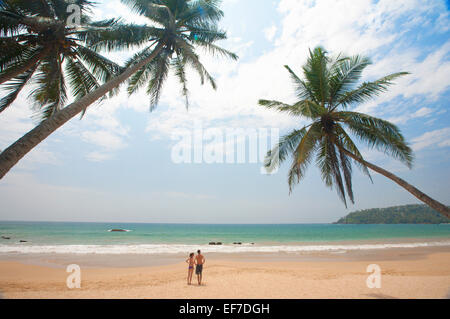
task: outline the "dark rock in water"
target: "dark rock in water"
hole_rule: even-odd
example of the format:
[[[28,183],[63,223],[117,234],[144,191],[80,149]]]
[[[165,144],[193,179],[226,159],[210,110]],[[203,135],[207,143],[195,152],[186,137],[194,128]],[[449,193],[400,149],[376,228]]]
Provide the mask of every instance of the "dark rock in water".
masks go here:
[[[10,237],[5,236],[1,236],[2,239],[10,239]]]
[[[251,245],[254,245],[254,243],[251,243]]]
[[[235,242],[232,244],[237,245],[242,245],[242,243],[240,242]]]
[[[209,242],[209,245],[216,245],[216,243],[214,242]]]
[[[111,229],[110,232],[127,232],[127,230],[121,229]]]
[[[216,245],[222,245],[222,242],[216,242]]]
[[[23,243],[28,241],[24,240],[20,240],[19,242]]]

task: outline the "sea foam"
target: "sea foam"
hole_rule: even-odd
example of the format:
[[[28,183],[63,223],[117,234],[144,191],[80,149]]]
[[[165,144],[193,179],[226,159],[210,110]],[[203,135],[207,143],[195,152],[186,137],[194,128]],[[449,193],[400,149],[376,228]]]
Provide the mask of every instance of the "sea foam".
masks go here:
[[[235,245],[223,245],[219,246],[201,245],[165,244],[147,244],[125,245],[40,245],[28,244],[0,245],[0,253],[7,254],[80,254],[116,255],[125,254],[147,255],[160,254],[184,254],[195,251],[199,249],[206,253],[287,253],[330,252],[339,252],[361,250],[369,250],[399,248],[434,247],[450,246],[450,241],[435,241],[433,242],[386,243],[364,244],[316,244],[262,245],[264,244],[254,245],[246,244],[237,246]]]

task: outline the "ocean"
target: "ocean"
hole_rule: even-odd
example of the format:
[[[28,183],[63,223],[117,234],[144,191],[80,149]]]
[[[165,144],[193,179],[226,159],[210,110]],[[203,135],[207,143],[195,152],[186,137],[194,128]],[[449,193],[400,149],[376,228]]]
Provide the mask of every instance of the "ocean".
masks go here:
[[[319,251],[328,251],[441,246],[450,246],[450,224],[430,225],[350,225],[322,224],[243,225],[201,224],[160,224],[96,223],[42,222],[0,222],[0,235],[11,239],[0,238],[0,254],[36,254],[40,253],[65,254],[170,254],[185,253],[199,249],[209,252],[229,253],[252,252],[278,252],[295,253]],[[126,229],[126,232],[111,232],[110,229]],[[208,242],[222,242],[220,246],[211,246]]]

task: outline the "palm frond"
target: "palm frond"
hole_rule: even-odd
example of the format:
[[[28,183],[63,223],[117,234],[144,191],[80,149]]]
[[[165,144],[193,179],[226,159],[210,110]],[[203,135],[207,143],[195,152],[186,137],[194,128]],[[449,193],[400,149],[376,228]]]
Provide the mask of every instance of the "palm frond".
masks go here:
[[[169,72],[170,64],[168,57],[170,53],[166,51],[162,51],[159,56],[155,58],[156,62],[153,67],[151,71],[151,79],[148,84],[147,93],[150,97],[150,111],[153,111],[156,107],[158,105],[162,90],[163,85],[167,77]]]
[[[52,116],[63,107],[67,99],[66,87],[63,72],[61,66],[61,61],[58,54],[54,53],[52,56],[48,57],[42,61],[39,67],[39,74],[37,74],[35,82],[37,86],[37,88],[31,92],[30,97],[34,102],[34,107],[36,111],[35,117],[44,120]]]
[[[327,52],[321,47],[316,47],[312,52],[310,49],[310,54],[304,67],[303,66],[303,70],[306,80],[311,91],[316,100],[325,103],[329,98],[329,71],[327,67],[330,60],[327,56]]]
[[[299,130],[294,130],[289,134],[280,138],[280,141],[276,144],[272,150],[269,150],[266,156],[264,165],[268,173],[272,172],[280,166],[282,162],[284,162],[289,155],[295,150],[307,131],[306,127]]]
[[[300,100],[310,100],[316,102],[314,103],[319,103],[320,100],[316,98],[316,97],[313,92],[313,90],[310,84],[300,79],[291,68],[287,65],[283,66],[287,69],[290,74],[290,76],[295,85],[295,88],[297,96]]]
[[[339,112],[339,116],[352,132],[370,147],[375,148],[399,160],[409,167],[412,168],[413,158],[414,160],[411,148],[407,144],[403,136],[397,126],[387,121],[364,114],[355,112]]]
[[[31,47],[25,48],[19,52],[18,51],[19,55],[14,55],[15,52],[10,52],[13,54],[3,56],[0,60],[0,64],[2,64],[2,70],[0,73],[0,83],[7,81],[14,77],[23,73],[29,69],[33,67],[38,63],[40,59],[44,58],[49,52],[49,48],[38,46],[35,47]]]
[[[196,70],[201,80],[201,84],[203,85],[206,78],[211,85],[214,90],[217,86],[214,79],[209,73],[200,61],[199,56],[195,52],[193,47],[187,43],[178,39],[177,38],[176,43],[179,48],[179,51],[186,63],[187,63]]]
[[[79,60],[75,60],[71,58],[67,58],[66,62],[66,66],[67,74],[72,93],[76,100],[77,100],[83,97],[100,86],[95,77]]]
[[[168,22],[171,17],[171,13],[169,9],[163,1],[153,0],[121,0],[121,2],[128,6],[134,12],[140,15],[145,16],[155,22],[159,23],[163,25]]]
[[[353,88],[356,84],[361,78],[362,73],[366,67],[372,64],[369,58],[358,55],[349,58],[339,59],[340,62],[335,63],[330,70],[330,77],[329,81],[330,85],[330,98],[329,103],[331,105],[340,98]]]
[[[181,25],[181,30],[186,30],[184,31],[189,32],[187,36],[191,40],[198,40],[212,43],[221,40],[226,40],[227,36],[226,32],[219,29],[215,24],[206,22],[198,22],[193,25],[188,23]]]
[[[2,112],[13,103],[23,88],[28,82],[32,76],[38,66],[38,64],[31,69],[22,74],[15,78],[5,84],[3,88],[10,92],[0,100],[0,112]]]
[[[37,14],[41,16],[45,16],[49,17],[51,13],[49,9],[49,4],[45,1],[37,0],[39,1],[19,0],[3,0],[0,8],[7,11],[15,13],[19,15],[35,15]]]
[[[128,85],[127,89],[128,95],[131,95],[137,92],[140,88],[144,86],[148,79],[150,75],[151,71],[151,67],[148,65],[143,67],[130,77],[129,82],[128,80]]]
[[[143,25],[129,24],[122,23],[118,20],[110,20],[100,21],[95,24],[93,23],[82,30],[72,33],[81,40],[86,42],[86,45],[97,52],[102,50],[107,51],[128,50],[132,48],[141,46],[147,43],[153,38],[158,38],[164,36],[164,30],[155,27]]]
[[[25,28],[18,20],[18,19],[12,17],[6,13],[6,10],[0,10],[0,36],[4,36],[15,35],[20,34]]]
[[[330,155],[328,149],[332,145],[327,139],[323,138],[319,143],[317,153],[316,163],[319,168],[321,172],[322,178],[326,186],[331,187],[333,186],[333,176],[332,174],[333,166],[331,163]]]
[[[143,67],[129,78],[127,91],[129,95],[130,95],[138,91],[142,87],[144,86],[150,77],[152,69],[156,67],[157,59],[153,59],[150,63]],[[125,63],[125,67],[127,68],[140,61],[149,57],[152,53],[152,47],[147,47],[137,53]]]
[[[23,61],[23,59],[30,55],[29,51],[33,49],[33,48],[29,46],[23,45],[14,40],[0,39],[0,72],[3,72],[7,68],[12,65],[16,65]]]
[[[106,58],[92,50],[81,45],[78,45],[75,51],[80,58],[85,62],[88,67],[99,81],[103,82],[107,82],[124,71],[124,68],[112,61]]]
[[[258,101],[259,106],[263,106],[269,109],[274,109],[281,112],[286,112],[291,113],[291,111],[290,111],[293,107],[293,106],[279,101],[273,100],[264,100],[262,99]],[[300,114],[295,114],[298,115]]]
[[[345,131],[339,123],[337,123],[335,128],[336,134],[337,135],[336,140],[338,141],[338,145],[340,152],[342,147],[343,148],[349,151],[359,158],[363,160],[365,159],[363,157],[356,145],[350,137]],[[373,184],[373,180],[367,167],[361,163],[357,161],[353,161],[356,165],[370,180]]]
[[[354,204],[354,196],[352,186],[352,174],[351,159],[348,158],[342,151],[338,149],[338,150],[342,172],[344,178],[347,195],[352,203]]]
[[[305,100],[298,102],[293,105],[286,104],[278,101],[270,100],[259,100],[258,104],[265,107],[269,109],[274,109],[280,112],[287,113],[294,116],[301,116],[306,117],[311,119],[315,119],[326,113],[326,109],[320,105],[317,105],[314,101]]]
[[[336,147],[328,136],[324,136],[319,143],[317,155],[316,162],[321,172],[323,180],[328,187],[335,188],[339,197],[344,203],[347,208],[347,203],[345,194],[345,190],[341,172],[341,164],[339,159],[337,155]]]
[[[193,0],[188,3],[188,8],[182,12],[184,13],[178,16],[183,23],[191,23],[208,22],[217,23],[224,15],[223,11],[220,8],[221,0]]]
[[[75,98],[77,100],[85,96],[99,87],[100,85],[97,81],[96,77],[78,60],[75,60],[71,58],[68,58],[66,64],[67,76],[68,76],[72,94]],[[81,117],[83,117],[86,111],[85,108],[82,112]]]
[[[320,122],[314,122],[309,128],[300,141],[292,155],[293,155],[293,160],[288,176],[288,181],[290,192],[292,192],[294,185],[299,183],[300,180],[304,177],[306,170],[310,163],[312,158],[318,142],[322,135]]]
[[[411,74],[407,72],[399,72],[381,78],[375,81],[371,82],[366,82],[361,85],[356,89],[352,91],[346,93],[341,97],[337,100],[336,106],[341,105],[345,108],[353,104],[363,103],[368,101],[379,95],[379,94],[387,91],[388,87],[394,84],[392,81],[402,76]]]
[[[187,81],[185,67],[185,62],[180,55],[176,55],[178,56],[173,60],[173,65],[175,69],[175,73],[182,87],[181,95],[185,97],[185,104],[187,110],[189,107],[189,96],[188,98],[189,92],[187,86]]]
[[[201,40],[197,38],[194,42],[195,45],[205,48],[210,54],[219,56],[232,59],[233,60],[238,60],[238,56],[234,53],[230,51],[220,47],[208,41]]]

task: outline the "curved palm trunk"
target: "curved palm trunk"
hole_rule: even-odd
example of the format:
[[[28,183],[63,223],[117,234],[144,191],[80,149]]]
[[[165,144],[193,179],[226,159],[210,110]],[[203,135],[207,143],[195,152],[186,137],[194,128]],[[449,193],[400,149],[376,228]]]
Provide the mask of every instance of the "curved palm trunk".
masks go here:
[[[448,218],[450,218],[450,209],[445,205],[433,199],[402,179],[378,166],[377,166],[362,159],[350,152],[342,148],[340,148],[344,153],[353,159],[375,171],[380,174],[392,180],[405,189],[417,198],[429,206]]]
[[[65,123],[84,110],[90,105],[118,86],[145,65],[154,59],[162,50],[163,46],[158,44],[150,56],[125,70],[124,72],[77,101],[71,104],[59,111],[52,117],[44,121],[26,134],[6,149],[0,155],[0,179],[4,177],[9,170],[22,158],[36,146]]]
[[[51,48],[47,47],[33,57],[25,63],[23,65],[12,72],[5,72],[1,75],[0,76],[0,85],[7,81],[8,81],[22,74],[28,70],[32,68],[42,59],[49,53]]]

